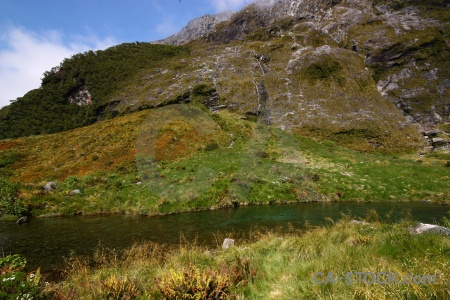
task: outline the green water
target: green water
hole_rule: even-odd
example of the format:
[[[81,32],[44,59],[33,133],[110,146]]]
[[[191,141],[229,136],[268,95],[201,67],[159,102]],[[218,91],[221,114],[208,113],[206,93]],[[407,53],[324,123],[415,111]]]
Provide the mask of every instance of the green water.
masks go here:
[[[110,248],[121,249],[129,247],[135,242],[150,241],[169,244],[178,244],[182,235],[187,242],[196,238],[199,243],[214,247],[221,241],[216,241],[215,236],[220,233],[236,239],[237,244],[255,226],[272,229],[281,226],[287,228],[289,224],[299,229],[307,222],[314,225],[324,224],[326,218],[339,219],[342,212],[355,217],[364,217],[370,209],[375,209],[384,221],[393,222],[402,218],[409,213],[414,220],[426,223],[439,223],[450,208],[426,203],[304,203],[288,205],[271,205],[244,207],[205,212],[186,213],[182,214],[157,217],[145,217],[116,215],[92,217],[53,218],[43,219],[32,219],[30,223],[18,226],[15,222],[0,222],[0,248],[6,253],[20,254],[27,258],[30,271],[40,266],[43,271],[48,273],[60,269],[64,266],[64,258],[73,255],[91,255],[99,245]]]

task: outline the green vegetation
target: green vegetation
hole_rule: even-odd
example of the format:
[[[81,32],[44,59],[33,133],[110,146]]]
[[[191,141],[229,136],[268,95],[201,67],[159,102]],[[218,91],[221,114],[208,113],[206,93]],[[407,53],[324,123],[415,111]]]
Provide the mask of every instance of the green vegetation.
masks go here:
[[[11,180],[5,179],[0,177],[0,215],[12,215],[21,216],[25,214],[29,211],[28,207],[22,203],[17,198],[19,188],[19,184],[9,181]]]
[[[0,139],[59,132],[88,125],[98,120],[114,116],[112,109],[117,99],[113,98],[116,93],[125,87],[144,69],[148,69],[163,64],[165,60],[175,57],[179,58],[189,52],[187,48],[152,44],[148,43],[127,43],[109,48],[103,51],[90,51],[72,56],[70,59],[66,59],[58,66],[43,74],[41,87],[31,91],[14,101],[7,107],[0,110]],[[69,102],[68,98],[82,88],[88,89],[91,95],[92,101],[91,105],[81,106]]]
[[[316,30],[302,19],[279,20],[267,27],[262,26],[258,10],[253,7],[217,27],[221,30],[207,37],[217,43],[201,40],[184,47],[178,47],[137,43],[123,44],[105,50],[74,55],[43,75],[41,87],[28,93],[0,111],[0,219],[27,215],[41,217],[109,213],[155,215],[246,205],[317,201],[432,201],[448,206],[450,199],[449,153],[434,151],[419,158],[418,149],[425,144],[416,127],[406,122],[401,112],[377,90],[376,81],[395,75],[399,88],[388,92],[391,97],[398,99],[405,90],[424,89],[411,96],[411,109],[426,117],[432,106],[442,113],[449,92],[440,87],[449,76],[448,57],[448,9],[441,0],[425,2],[408,1],[419,7],[419,13],[442,22],[440,27],[413,28],[400,34],[382,18],[352,23],[346,36],[337,45],[335,27],[328,27],[330,34]],[[310,299],[380,299],[384,298],[447,299],[450,245],[447,238],[428,235],[412,236],[407,231],[410,221],[387,226],[373,215],[368,217],[369,225],[353,224],[347,218],[325,227],[290,233],[258,232],[229,251],[208,251],[200,245],[185,245],[178,249],[152,244],[139,245],[120,253],[100,249],[91,262],[73,258],[69,263],[65,282],[42,287],[38,272],[32,276],[22,272],[25,261],[16,255],[0,259],[0,298],[25,296],[54,298],[163,299]],[[425,285],[412,284],[314,283],[314,274],[322,271],[321,280],[329,272],[343,277],[348,271],[436,275],[437,283]],[[92,99],[91,105],[79,106],[67,100],[81,90],[88,90]],[[378,0],[373,3],[400,10],[407,2]],[[273,126],[264,126],[258,113],[262,110]],[[208,106],[228,107],[212,115]],[[56,182],[56,188],[49,191],[43,187],[50,181]],[[248,30],[236,31],[245,19]],[[439,129],[448,132],[449,124],[441,123]]]
[[[313,82],[319,80],[325,81],[330,80],[334,81],[340,85],[343,85],[345,82],[345,77],[341,74],[342,68],[340,63],[329,56],[322,56],[318,61],[312,64],[304,70],[304,74],[309,80]]]
[[[92,260],[72,259],[64,282],[46,287],[43,293],[49,297],[129,299],[208,299],[205,294],[215,299],[431,299],[446,299],[450,296],[448,288],[450,243],[447,237],[426,234],[413,236],[407,231],[412,221],[405,221],[390,225],[384,224],[376,214],[371,213],[366,219],[367,224],[353,224],[347,216],[334,224],[287,233],[254,231],[247,239],[240,238],[236,246],[228,250],[218,250],[211,251],[200,245],[187,244],[174,248],[149,243],[135,246],[122,252],[99,250]],[[371,273],[380,275],[380,283],[376,281]],[[333,282],[329,276],[329,271],[335,277]],[[397,274],[392,278],[388,279],[388,274]],[[358,276],[357,272],[363,272],[364,276]],[[424,281],[418,284],[418,278]]]
[[[430,200],[448,205],[450,188],[446,155],[433,153],[419,159],[415,154],[364,153],[343,147],[331,141],[321,142],[272,127],[240,119],[236,115],[226,112],[212,115],[192,105],[172,105],[127,115],[68,132],[0,142],[0,157],[8,157],[14,154],[18,159],[2,168],[9,175],[2,180],[2,215],[31,213],[36,216],[117,213],[152,215],[253,204],[319,201],[413,201]],[[58,187],[50,192],[43,189],[45,182],[55,181]]]
[[[43,287],[41,280],[41,276],[39,268],[36,272],[27,274],[23,270],[27,264],[26,260],[18,255],[8,255],[8,256],[0,258],[0,298],[5,300],[22,299],[26,300],[29,299],[40,299],[42,295],[40,293]]]

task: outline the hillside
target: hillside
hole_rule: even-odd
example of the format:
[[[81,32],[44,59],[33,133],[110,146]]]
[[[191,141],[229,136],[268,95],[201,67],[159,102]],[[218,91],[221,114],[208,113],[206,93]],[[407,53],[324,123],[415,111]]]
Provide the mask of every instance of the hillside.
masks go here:
[[[206,17],[188,24],[182,33],[162,42],[181,46],[141,43],[122,44],[103,51],[78,54],[45,73],[41,87],[28,93],[0,111],[0,175],[2,182],[0,205],[3,214],[64,215],[83,213],[136,213],[148,215],[262,203],[332,200],[349,201],[406,201],[431,200],[447,204],[449,197],[449,73],[449,8],[445,1],[333,1],[281,1],[258,1],[234,14]],[[43,189],[48,182],[55,182],[56,188]]]
[[[245,8],[238,13],[204,17],[193,21],[178,34],[162,42],[173,44],[189,43],[185,47],[167,46],[145,43],[122,44],[107,50],[76,55],[44,74],[41,88],[32,91],[0,111],[0,139],[61,131],[91,124],[96,121],[136,111],[175,103],[202,102],[212,111],[224,109],[247,118],[257,118],[276,127],[296,131],[309,136],[332,140],[360,150],[399,150],[414,149],[424,145],[421,133],[438,138],[444,147],[449,139],[444,129],[449,121],[449,8],[445,1],[435,0],[424,3],[420,1],[282,1],[260,1]]]
[[[55,134],[0,141],[0,215],[25,215],[42,216],[115,213],[152,215],[255,204],[323,201],[430,201],[447,205],[450,198],[449,154],[434,152],[418,158],[417,153],[401,155],[396,154],[366,153],[342,147],[331,141],[322,142],[251,121],[239,119],[238,115],[223,111],[216,114],[189,104],[177,104],[135,113],[96,123],[90,126]]]
[[[6,107],[0,109],[0,138],[10,138],[33,135],[53,133],[89,125],[97,121],[113,117],[117,114],[113,109],[116,102],[113,95],[129,84],[130,79],[137,72],[155,65],[163,64],[168,58],[181,57],[188,52],[187,48],[158,45],[153,45],[149,43],[130,43],[115,46],[103,51],[90,51],[72,56],[70,59],[66,59],[59,65],[44,73],[40,89],[32,90]]]

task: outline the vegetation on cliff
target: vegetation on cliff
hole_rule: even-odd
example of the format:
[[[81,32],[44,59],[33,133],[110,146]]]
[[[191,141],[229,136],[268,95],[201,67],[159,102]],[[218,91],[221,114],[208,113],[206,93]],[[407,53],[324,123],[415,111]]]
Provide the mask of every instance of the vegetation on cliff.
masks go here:
[[[115,46],[102,51],[93,51],[77,54],[65,60],[58,66],[44,73],[40,88],[31,91],[0,110],[0,139],[59,132],[92,124],[99,120],[113,117],[114,113],[111,109],[114,105],[114,95],[136,77],[137,72],[163,64],[168,58],[181,57],[188,52],[188,48],[144,43],[128,43]],[[89,105],[80,105],[76,103],[70,103],[69,98],[81,89],[86,89],[90,94]]]

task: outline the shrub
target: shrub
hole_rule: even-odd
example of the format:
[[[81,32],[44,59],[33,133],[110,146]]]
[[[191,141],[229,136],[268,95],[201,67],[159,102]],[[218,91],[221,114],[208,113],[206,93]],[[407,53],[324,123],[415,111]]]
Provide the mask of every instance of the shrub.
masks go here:
[[[19,185],[4,178],[0,178],[0,214],[22,215],[28,212],[28,207],[21,203],[17,200],[16,196],[18,192]]]
[[[77,176],[71,175],[67,177],[64,182],[65,184],[68,189],[74,189],[79,188],[79,180]]]
[[[156,284],[163,296],[163,299],[171,300],[180,299],[190,299],[194,300],[201,299],[230,299],[229,291],[231,283],[229,274],[222,272],[217,272],[208,268],[208,269],[202,271],[197,267],[191,265],[189,268],[179,271],[171,270],[167,276],[163,278],[156,279]]]
[[[38,299],[39,295],[41,280],[41,275],[39,269],[34,273],[27,274],[22,271],[26,264],[26,260],[18,255],[10,255],[0,259],[0,299]]]
[[[109,278],[101,283],[102,289],[102,294],[105,299],[133,299],[139,296],[140,292],[136,285],[131,282],[127,277],[123,278],[113,276],[112,274]]]
[[[236,286],[245,284],[252,280],[256,275],[256,269],[252,268],[250,259],[243,259],[237,256],[234,262],[229,269],[231,282]],[[229,268],[224,268],[227,269]]]
[[[155,280],[158,288],[166,300],[177,299],[234,299],[235,295],[231,291],[232,286],[239,286],[245,284],[255,277],[256,272],[251,266],[250,259],[242,259],[237,256],[233,262],[223,265],[219,271],[215,271],[210,268],[203,270],[195,266],[191,265],[187,268],[179,271],[170,270],[168,275],[162,278],[158,278]]]
[[[207,144],[204,149],[206,151],[211,151],[215,150],[219,148],[219,146],[216,142],[212,142],[212,143]]]

